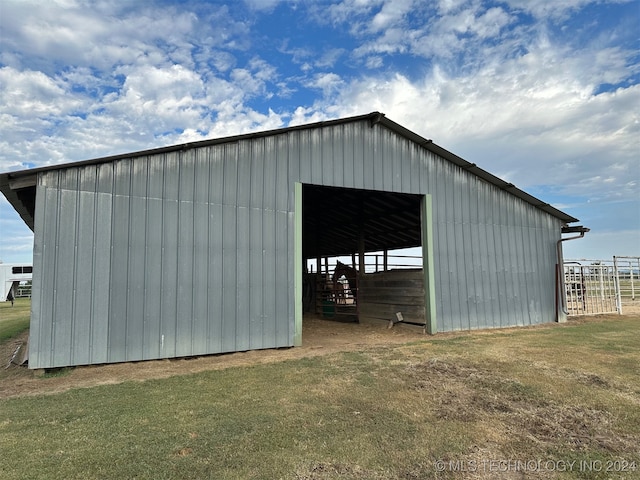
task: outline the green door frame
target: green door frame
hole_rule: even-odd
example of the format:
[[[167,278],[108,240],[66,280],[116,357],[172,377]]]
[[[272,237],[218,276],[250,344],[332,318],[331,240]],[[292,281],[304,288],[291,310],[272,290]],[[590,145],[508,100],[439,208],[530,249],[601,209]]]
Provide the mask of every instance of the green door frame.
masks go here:
[[[422,196],[421,207],[422,256],[423,260],[424,288],[425,296],[425,329],[427,333],[432,334],[437,333],[437,326],[435,288],[434,255],[433,246],[433,226],[432,203],[432,196],[429,194]]]
[[[302,200],[303,184],[297,181],[294,185],[294,300],[294,316],[295,320],[294,335],[294,346],[302,346],[302,325],[303,313],[302,296],[303,270],[302,247],[303,214],[302,209],[303,204]]]

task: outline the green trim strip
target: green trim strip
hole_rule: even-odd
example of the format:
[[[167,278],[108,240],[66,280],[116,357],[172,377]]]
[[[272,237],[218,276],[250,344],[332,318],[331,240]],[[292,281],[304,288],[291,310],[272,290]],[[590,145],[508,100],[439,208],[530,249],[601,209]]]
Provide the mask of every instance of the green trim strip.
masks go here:
[[[302,227],[303,223],[302,200],[302,183],[296,182],[294,188],[294,296],[295,300],[294,313],[295,319],[294,346],[302,346],[302,319],[303,315],[302,294],[302,276],[303,270],[302,247]]]
[[[426,332],[430,334],[437,333],[436,301],[435,292],[435,278],[434,263],[433,240],[432,196],[428,194],[423,197],[421,204],[422,247],[424,280],[425,302],[425,310]]]

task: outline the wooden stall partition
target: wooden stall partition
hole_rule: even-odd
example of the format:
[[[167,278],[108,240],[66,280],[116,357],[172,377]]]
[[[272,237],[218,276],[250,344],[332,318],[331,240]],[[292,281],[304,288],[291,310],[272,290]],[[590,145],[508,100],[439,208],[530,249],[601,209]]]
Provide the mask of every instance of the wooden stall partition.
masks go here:
[[[407,323],[425,325],[425,306],[424,275],[422,269],[398,269],[362,275],[360,280],[358,300],[359,304],[359,312],[361,321],[367,319],[385,320],[396,323],[401,320]],[[396,314],[401,313],[400,319]]]

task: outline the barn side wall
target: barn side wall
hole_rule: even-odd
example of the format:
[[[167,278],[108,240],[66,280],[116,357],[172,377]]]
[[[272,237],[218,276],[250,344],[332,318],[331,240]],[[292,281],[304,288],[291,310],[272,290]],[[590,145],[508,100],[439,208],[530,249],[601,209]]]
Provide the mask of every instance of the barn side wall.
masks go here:
[[[294,184],[298,183],[431,195],[437,331],[534,324],[555,320],[554,274],[556,241],[560,238],[560,221],[382,126],[360,121],[307,129],[289,130],[270,136],[242,138],[238,141],[41,172],[38,179],[35,219],[34,260],[30,368],[39,368],[172,357],[294,345],[295,329],[295,289]]]
[[[30,344],[30,368],[143,360],[293,345],[293,294],[289,285],[294,259],[289,255],[293,220],[286,187],[277,188],[276,172],[282,167],[274,156],[270,164],[256,145],[249,143],[224,145],[48,172],[38,180],[34,258],[35,266],[32,329]]]

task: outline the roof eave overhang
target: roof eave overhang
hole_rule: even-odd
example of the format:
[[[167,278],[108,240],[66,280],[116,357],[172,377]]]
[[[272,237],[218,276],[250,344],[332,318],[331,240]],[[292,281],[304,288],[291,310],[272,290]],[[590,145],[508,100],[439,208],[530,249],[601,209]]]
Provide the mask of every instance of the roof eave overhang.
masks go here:
[[[29,195],[33,194],[35,199],[36,176],[27,170],[19,173],[29,172],[29,175],[19,175],[15,180],[10,173],[0,174],[0,190],[9,202],[17,212],[29,228],[34,232],[34,213],[27,205],[23,196],[26,189],[29,189]]]

